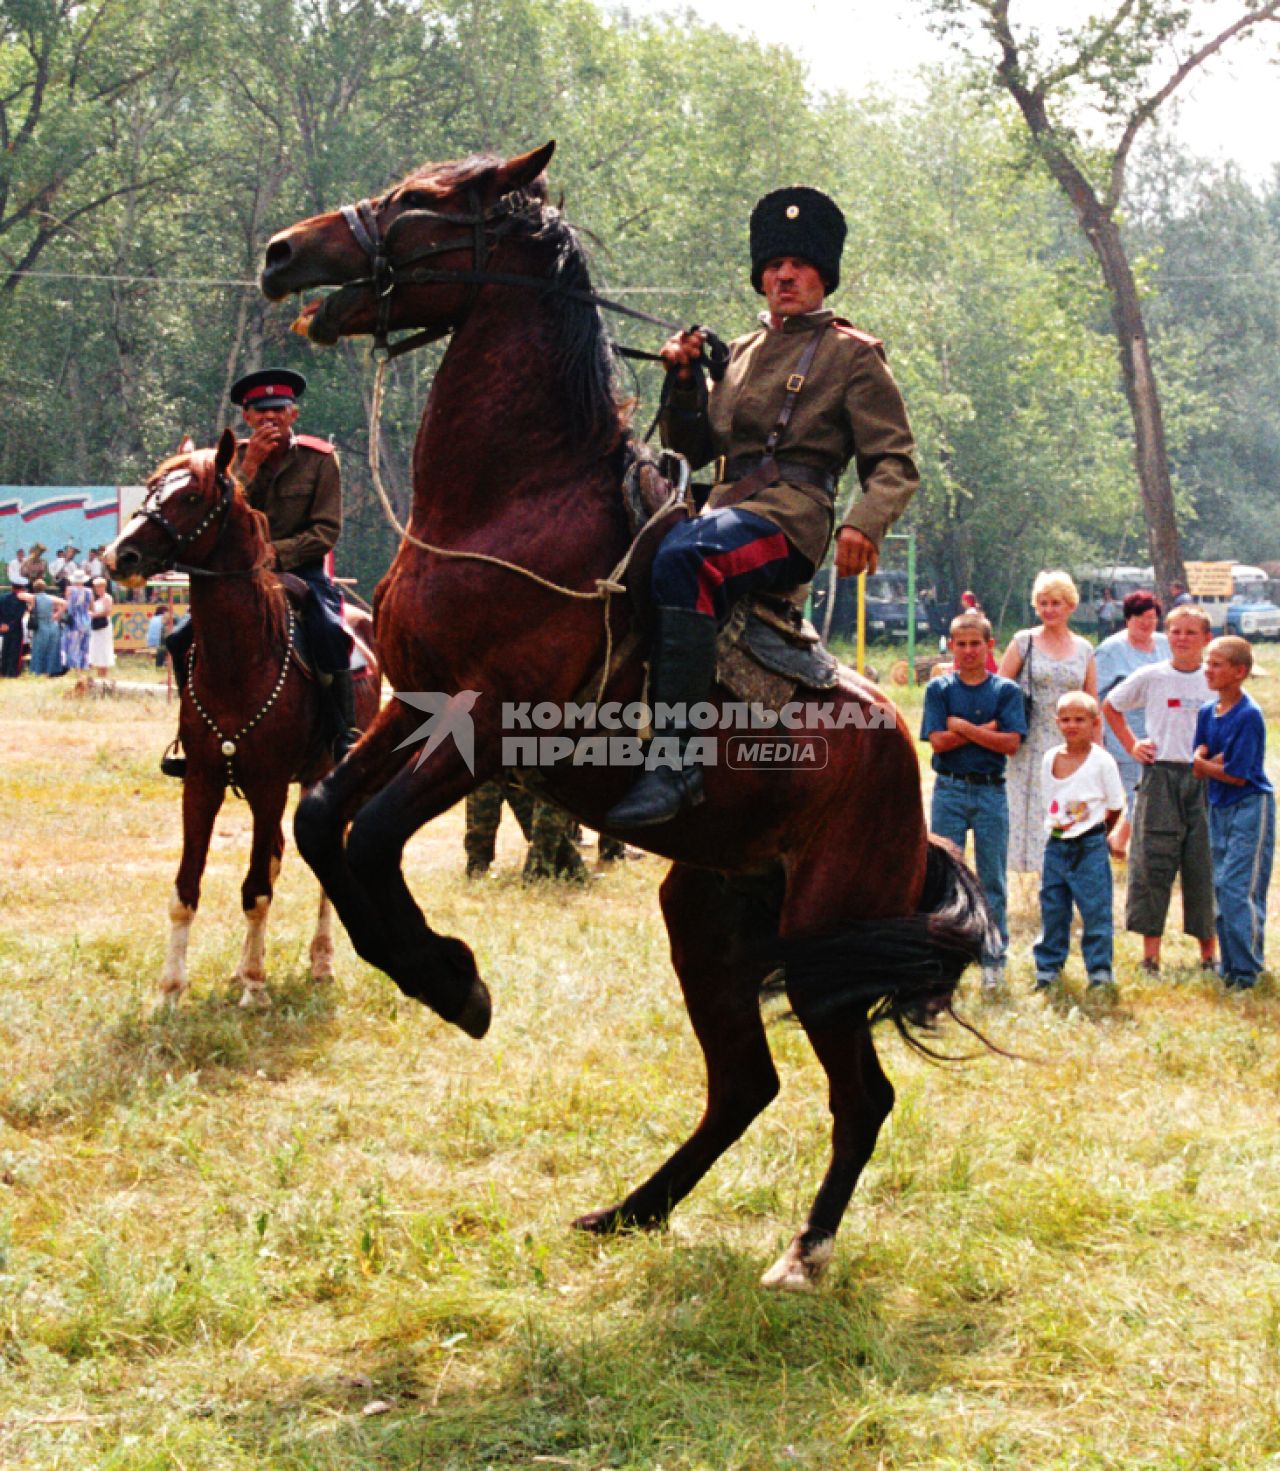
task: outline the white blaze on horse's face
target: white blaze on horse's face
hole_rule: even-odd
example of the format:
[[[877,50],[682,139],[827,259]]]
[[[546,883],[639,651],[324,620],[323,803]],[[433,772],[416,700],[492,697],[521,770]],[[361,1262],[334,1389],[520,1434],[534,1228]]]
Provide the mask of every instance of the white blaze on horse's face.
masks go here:
[[[177,497],[187,490],[194,482],[194,477],[188,469],[176,469],[169,472],[145,494],[143,504],[164,512],[176,509]],[[140,512],[134,512],[117,542],[122,542],[148,524],[147,517]]]

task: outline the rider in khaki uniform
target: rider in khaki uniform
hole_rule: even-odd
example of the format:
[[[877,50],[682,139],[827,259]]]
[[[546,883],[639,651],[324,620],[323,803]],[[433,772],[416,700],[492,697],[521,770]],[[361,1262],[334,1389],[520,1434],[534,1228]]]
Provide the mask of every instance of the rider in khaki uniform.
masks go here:
[[[241,409],[252,435],[238,444],[233,469],[251,506],[267,515],[277,571],[290,573],[306,582],[311,595],[303,603],[302,616],[310,657],[327,689],[334,729],[334,758],[340,761],[361,734],[356,725],[350,657],[353,645],[343,620],[342,594],[327,574],[325,558],[339,539],[342,522],[341,482],[338,460],[332,444],[320,437],[293,432],[298,415],[297,401],[306,390],[306,378],[290,369],[271,368],[243,375],[231,388],[231,401]],[[166,639],[179,685],[185,681],[187,655],[194,634],[186,621]],[[185,759],[166,756],[161,767],[168,775],[185,776]]]
[[[834,528],[835,487],[852,460],[863,489],[837,534],[836,565],[840,577],[875,569],[882,538],[907,506],[919,483],[907,413],[880,342],[824,308],[824,297],[837,287],[846,224],[831,198],[808,187],[778,189],[758,201],[750,220],[752,283],[768,302],[759,328],[733,342],[724,379],[708,388],[699,363],[704,339],[699,332],[681,334],[666,343],[661,356],[674,378],[660,422],[665,444],[685,454],[695,469],[719,457],[717,480],[703,513],[678,526],[662,542],[653,565],[652,583],[657,613],[650,705],[690,705],[708,698],[713,680],[717,627],[738,599],[751,592],[792,589],[807,582],[825,557]],[[703,799],[701,770],[693,764],[647,770],[608,815],[609,825],[638,828],[664,822]],[[684,738],[685,730],[673,724],[666,733]]]

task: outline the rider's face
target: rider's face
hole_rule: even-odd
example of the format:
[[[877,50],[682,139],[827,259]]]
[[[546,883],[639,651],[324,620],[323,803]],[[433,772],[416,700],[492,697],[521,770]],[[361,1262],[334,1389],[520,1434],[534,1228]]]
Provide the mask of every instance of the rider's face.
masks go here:
[[[255,433],[264,426],[270,426],[284,433],[288,432],[298,417],[297,404],[289,403],[277,407],[263,408],[246,407],[242,412],[251,432]]]
[[[822,306],[826,291],[822,276],[814,266],[804,259],[787,256],[771,260],[762,271],[762,283],[767,304],[772,315],[780,318],[799,315],[819,310]]]

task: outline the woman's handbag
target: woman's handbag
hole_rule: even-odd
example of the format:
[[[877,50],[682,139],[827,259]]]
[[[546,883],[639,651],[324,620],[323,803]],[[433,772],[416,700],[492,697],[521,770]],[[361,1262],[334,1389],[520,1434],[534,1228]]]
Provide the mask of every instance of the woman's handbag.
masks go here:
[[[108,627],[110,620],[107,615],[93,615],[90,620],[90,626],[92,631],[100,631]]]

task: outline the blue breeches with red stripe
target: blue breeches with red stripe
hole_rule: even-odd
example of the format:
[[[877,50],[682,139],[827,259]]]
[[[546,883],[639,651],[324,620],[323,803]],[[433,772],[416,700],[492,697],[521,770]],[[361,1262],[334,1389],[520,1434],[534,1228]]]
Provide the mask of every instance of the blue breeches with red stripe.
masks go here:
[[[767,519],[737,507],[706,512],[680,524],[661,542],[652,567],[652,587],[657,605],[696,611],[723,622],[733,604],[747,593],[795,588],[812,579],[815,567],[793,547],[782,532]]]

